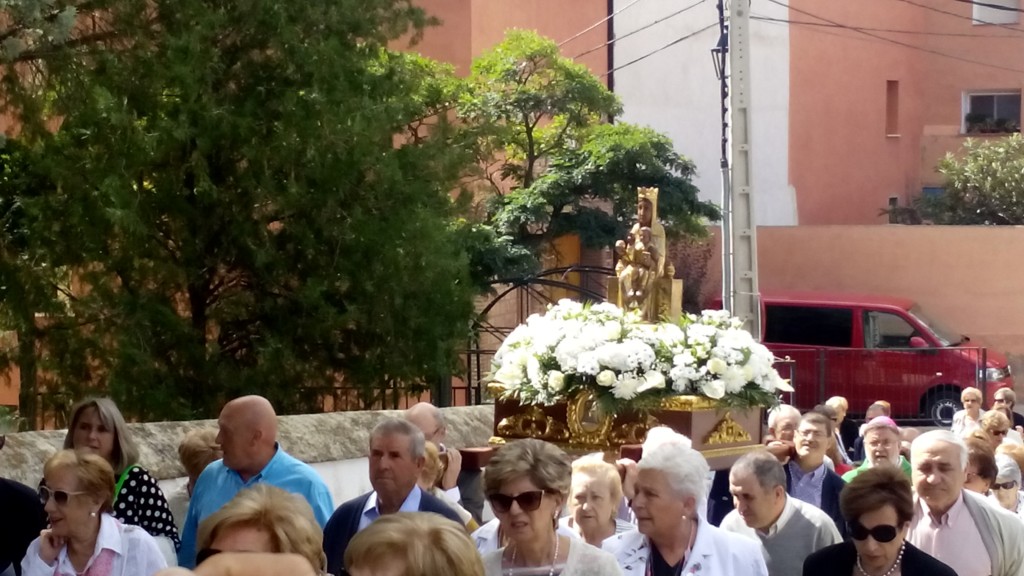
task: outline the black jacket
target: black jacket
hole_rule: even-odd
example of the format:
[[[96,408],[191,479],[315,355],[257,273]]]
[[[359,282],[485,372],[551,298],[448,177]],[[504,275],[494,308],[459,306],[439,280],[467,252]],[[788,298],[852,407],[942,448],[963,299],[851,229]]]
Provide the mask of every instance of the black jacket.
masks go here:
[[[844,539],[848,538],[846,523],[840,511],[839,500],[840,494],[846,483],[833,471],[826,469],[822,484],[821,504],[820,509],[826,513],[835,523],[840,534]],[[792,495],[792,478],[790,469],[788,464],[784,466],[786,477],[786,493]]]
[[[39,536],[41,530],[47,527],[47,516],[36,492],[29,487],[15,481],[0,478],[0,517],[4,518],[0,522],[0,572],[4,572],[8,566],[13,565],[15,574],[20,575],[22,560],[30,543]]]
[[[323,546],[327,559],[327,573],[335,575],[341,575],[346,574],[344,567],[344,555],[350,541],[358,531],[361,516],[371,491],[356,498],[343,503],[332,515],[324,529]],[[439,514],[462,525],[462,521],[456,512],[444,502],[438,498],[426,492],[422,492],[419,511]]]
[[[803,576],[830,576],[851,574],[856,563],[857,555],[854,543],[850,540],[842,543],[830,546],[817,551],[806,558],[803,569]],[[901,572],[902,576],[958,576],[952,568],[913,546],[907,541],[902,560]]]

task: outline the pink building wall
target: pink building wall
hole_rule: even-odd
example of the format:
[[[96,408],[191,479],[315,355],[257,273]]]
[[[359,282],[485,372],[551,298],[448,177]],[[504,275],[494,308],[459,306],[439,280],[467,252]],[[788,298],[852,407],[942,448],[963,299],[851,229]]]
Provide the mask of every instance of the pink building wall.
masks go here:
[[[952,331],[963,334],[1010,356],[1016,375],[1024,374],[1024,299],[1020,296],[1024,282],[1024,269],[1014,263],[1024,261],[1024,227],[870,226],[798,226],[794,227],[759,227],[758,232],[759,281],[761,289],[851,292],[905,297],[915,300],[932,318]],[[721,290],[720,248],[716,229],[715,248],[704,290],[707,297]]]
[[[963,93],[972,90],[1019,90],[1024,82],[1024,72],[997,69],[984,64],[1024,69],[1012,55],[1020,55],[1022,34],[1002,27],[971,23],[972,6],[968,3],[919,0],[925,7],[889,0],[859,0],[855,2],[823,2],[816,0],[790,1],[790,94],[790,180],[797,193],[799,224],[875,224],[887,222],[879,213],[894,195],[903,205],[920,194],[923,187],[942,183],[934,167],[947,152],[959,150],[965,138],[961,133]],[[886,133],[886,81],[899,81],[898,132]],[[800,22],[821,22],[801,10],[846,26],[863,28],[866,34],[847,28],[812,26]],[[960,60],[927,52],[931,51],[957,56]],[[891,29],[910,33],[880,32]]]

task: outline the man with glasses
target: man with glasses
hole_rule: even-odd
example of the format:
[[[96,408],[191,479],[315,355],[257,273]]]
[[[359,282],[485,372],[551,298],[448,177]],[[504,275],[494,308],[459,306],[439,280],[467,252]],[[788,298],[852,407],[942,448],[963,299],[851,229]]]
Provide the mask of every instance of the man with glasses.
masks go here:
[[[1012,423],[1015,428],[1020,428],[1024,429],[1024,415],[1015,411],[1016,395],[1012,388],[1001,388],[995,392],[994,396],[993,409],[1007,409],[1012,418]]]
[[[1024,573],[1024,522],[987,502],[983,496],[964,490],[968,455],[964,441],[950,431],[934,430],[917,437],[912,444],[913,482],[915,490],[914,515],[908,531],[907,541],[953,568],[959,576],[1019,576]]]
[[[4,519],[0,523],[0,576],[21,576],[21,562],[29,545],[47,525],[47,516],[40,501],[39,495],[29,487],[13,480],[0,478],[0,510]],[[0,436],[0,450],[5,442],[5,436]]]
[[[865,458],[861,466],[846,473],[841,477],[845,482],[849,482],[863,471],[876,466],[897,466],[910,478],[911,470],[910,463],[900,454],[901,444],[901,437],[899,428],[892,419],[886,416],[878,416],[864,426],[863,439]]]
[[[484,499],[481,482],[482,472],[479,468],[462,468],[462,456],[459,450],[448,450],[444,444],[447,432],[447,423],[443,413],[439,408],[427,402],[420,402],[406,410],[404,414],[405,418],[423,432],[426,441],[435,444],[442,456],[444,472],[440,481],[440,487],[450,501],[461,505],[470,512],[478,523],[482,522]]]
[[[760,543],[770,576],[787,576],[801,574],[805,558],[815,551],[840,542],[842,538],[833,519],[816,507],[796,499],[786,492],[787,476],[777,459],[764,451],[747,453],[733,465],[729,481],[736,508],[722,520],[721,528],[750,538]],[[799,436],[806,419],[797,432],[799,446]]]
[[[845,524],[839,508],[839,496],[845,484],[841,478],[827,466],[826,453],[833,430],[832,421],[824,413],[811,411],[803,416],[795,433],[796,456],[785,465],[786,491],[792,497],[822,510],[834,521],[841,533],[845,538]]]
[[[344,560],[345,552],[352,537],[381,516],[398,512],[429,512],[439,514],[462,525],[459,515],[440,499],[420,489],[417,482],[425,462],[425,439],[420,429],[405,419],[389,418],[377,424],[371,432],[369,443],[369,474],[372,491],[342,504],[333,514],[324,529],[323,546],[327,559],[327,571],[331,574],[344,574]]]

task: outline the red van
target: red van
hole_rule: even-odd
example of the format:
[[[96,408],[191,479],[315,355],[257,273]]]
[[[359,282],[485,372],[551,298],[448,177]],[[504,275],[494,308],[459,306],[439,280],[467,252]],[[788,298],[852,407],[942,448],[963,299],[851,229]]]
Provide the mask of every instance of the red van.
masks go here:
[[[901,298],[832,293],[764,291],[761,296],[763,343],[779,357],[792,359],[794,393],[792,401],[798,408],[808,409],[832,396],[843,396],[849,401],[851,414],[863,414],[871,403],[877,400],[890,401],[894,418],[931,420],[935,425],[948,426],[955,411],[960,409],[960,391],[971,385],[985,391],[986,406],[991,406],[996,389],[1014,386],[1007,360],[1002,354],[976,345],[967,337],[946,330],[929,318],[913,301]]]

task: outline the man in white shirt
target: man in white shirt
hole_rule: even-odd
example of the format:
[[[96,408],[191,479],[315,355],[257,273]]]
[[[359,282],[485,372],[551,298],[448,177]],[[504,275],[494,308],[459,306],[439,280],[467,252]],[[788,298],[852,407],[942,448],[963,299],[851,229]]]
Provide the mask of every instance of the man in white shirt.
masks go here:
[[[786,492],[786,477],[783,467],[776,458],[764,451],[756,451],[744,455],[733,466],[729,476],[730,488],[736,508],[724,518],[720,528],[759,541],[770,576],[789,576],[802,573],[803,562],[812,552],[843,541],[832,519],[820,509],[791,497]]]

